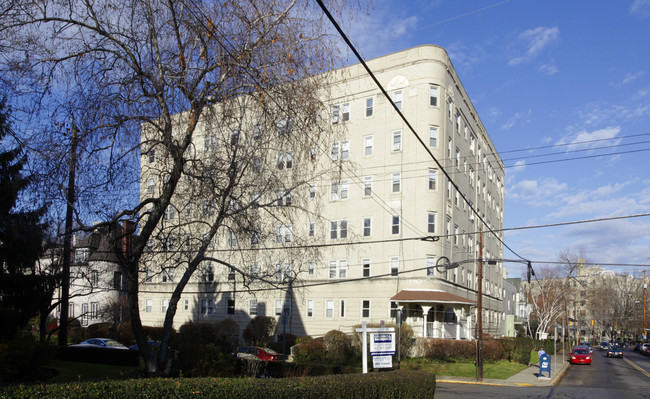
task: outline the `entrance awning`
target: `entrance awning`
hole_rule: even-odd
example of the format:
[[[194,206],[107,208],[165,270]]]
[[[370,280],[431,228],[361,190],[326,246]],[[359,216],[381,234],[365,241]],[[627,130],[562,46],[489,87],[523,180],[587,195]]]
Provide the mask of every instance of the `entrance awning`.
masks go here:
[[[440,290],[402,290],[390,299],[393,301],[404,303],[410,302],[415,303],[444,303],[453,304],[472,305],[476,305],[476,302],[460,296],[448,293],[448,292]]]

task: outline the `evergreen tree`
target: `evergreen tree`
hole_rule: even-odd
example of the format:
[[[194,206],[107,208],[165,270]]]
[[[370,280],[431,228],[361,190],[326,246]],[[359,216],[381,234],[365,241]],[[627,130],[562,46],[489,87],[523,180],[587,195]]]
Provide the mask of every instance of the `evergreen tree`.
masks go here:
[[[21,328],[25,327],[28,321],[37,314],[38,305],[42,283],[41,278],[35,267],[41,253],[45,226],[40,222],[45,208],[24,211],[15,209],[21,193],[30,185],[30,178],[23,176],[22,172],[27,159],[23,149],[19,146],[13,147],[5,141],[13,135],[10,111],[5,96],[0,101],[0,194],[0,338],[8,338],[16,334]]]

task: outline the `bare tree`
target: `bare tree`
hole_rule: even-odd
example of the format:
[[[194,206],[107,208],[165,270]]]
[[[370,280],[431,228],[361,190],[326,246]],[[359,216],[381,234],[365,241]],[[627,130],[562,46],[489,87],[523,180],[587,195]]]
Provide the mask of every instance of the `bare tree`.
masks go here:
[[[79,125],[83,136],[83,149],[92,171],[77,184],[97,199],[99,190],[111,195],[99,198],[98,204],[108,203],[113,216],[106,225],[132,221],[138,234],[126,251],[119,236],[113,245],[127,280],[132,327],[150,375],[170,371],[168,344],[179,299],[197,270],[209,263],[222,265],[225,272],[237,271],[249,284],[251,280],[282,287],[299,277],[301,258],[309,247],[301,246],[292,223],[297,212],[316,212],[314,207],[298,200],[294,193],[307,189],[324,142],[330,141],[323,119],[327,88],[324,72],[335,66],[337,45],[329,40],[324,19],[310,2],[294,0],[263,0],[206,2],[198,0],[108,0],[92,2],[69,0],[35,0],[16,3],[0,20],[2,47],[8,49],[3,58],[3,71],[13,79],[15,93],[23,93],[24,111],[40,110],[40,115],[66,115],[59,123]],[[139,289],[150,267],[161,273],[161,265],[172,265],[175,275],[164,323],[164,336],[157,356],[147,345],[140,316]],[[266,257],[265,267],[253,274],[239,266],[261,253]],[[228,238],[233,250],[224,252],[212,250],[212,242]],[[351,12],[345,0],[330,2],[331,8]],[[102,211],[89,202],[86,218]],[[36,102],[39,108],[31,107],[26,99]],[[283,260],[279,269],[273,258]]]
[[[525,290],[528,300],[532,307],[531,318],[537,320],[537,327],[535,332],[530,331],[536,336],[541,332],[548,333],[550,328],[562,317],[565,311],[567,285],[564,276],[558,268],[539,268],[536,272],[536,278],[529,284],[525,284]]]

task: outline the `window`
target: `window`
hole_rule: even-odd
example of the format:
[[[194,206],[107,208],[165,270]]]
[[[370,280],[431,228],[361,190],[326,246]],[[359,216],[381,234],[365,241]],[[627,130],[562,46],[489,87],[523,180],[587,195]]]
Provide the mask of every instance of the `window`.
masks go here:
[[[460,123],[461,119],[460,112],[458,111],[456,111],[455,122],[455,127],[458,134],[460,134]]]
[[[455,164],[456,168],[459,168],[460,164],[460,150],[457,146],[455,149]]]
[[[372,196],[372,192],[373,178],[372,176],[367,176],[363,178],[364,184],[364,194],[362,194],[366,197]]]
[[[470,187],[474,187],[474,176],[475,178],[474,170],[472,166],[469,166],[469,183]]]
[[[365,318],[369,318],[370,316],[370,300],[362,300],[362,317]]]
[[[206,135],[204,138],[204,152],[215,151],[216,149],[217,144],[216,137],[215,135]]]
[[[427,257],[427,261],[426,259],[427,265],[427,276],[434,276],[434,273],[435,261],[434,257]]]
[[[230,135],[230,136],[231,145],[237,145],[239,141],[239,135],[240,133],[238,129],[232,129]]]
[[[437,188],[437,169],[429,169],[428,178],[428,189],[431,190],[436,190]]]
[[[215,205],[214,200],[208,200],[203,202],[202,207],[202,215],[205,216],[209,216],[214,214],[215,212]]]
[[[189,309],[189,299],[184,299],[184,311],[188,311]]]
[[[399,312],[399,308],[396,302],[391,302],[390,305],[390,317],[393,318],[397,318],[398,312]]]
[[[399,272],[399,258],[397,257],[391,257],[390,260],[390,270],[391,276],[398,276]]]
[[[429,126],[429,146],[435,148],[437,148],[438,144],[438,127],[433,126]]]
[[[345,300],[343,299],[341,300],[340,301],[340,307],[339,305],[340,313],[340,317],[343,318],[345,317]]]
[[[166,313],[168,308],[168,299],[162,299],[161,302],[161,313]]]
[[[332,108],[332,123],[335,124],[336,124],[340,122],[340,106],[338,105],[334,105]]]
[[[400,216],[398,215],[393,215],[391,218],[391,233],[394,234],[399,234],[400,232]]]
[[[392,175],[392,191],[393,193],[397,193],[401,191],[401,173],[395,173],[393,174]]]
[[[454,245],[458,245],[459,239],[459,229],[458,225],[454,225],[454,237],[453,239]]]
[[[333,162],[339,160],[344,161],[349,159],[349,140],[344,141],[336,142],[332,144],[331,149],[331,158]]]
[[[343,239],[347,238],[347,227],[348,225],[347,220],[343,220],[339,221],[330,221],[330,239]]]
[[[162,282],[173,282],[174,276],[174,269],[170,267],[166,267],[168,268],[163,268]]]
[[[432,106],[438,106],[438,87],[436,86],[430,86],[429,101],[429,105]]]
[[[99,283],[99,276],[98,271],[94,270],[92,270],[91,273],[91,280],[90,278],[91,287],[98,287]]]
[[[370,237],[371,235],[371,218],[367,217],[369,218],[363,218],[363,236],[366,237]]]
[[[258,304],[257,299],[254,298],[249,300],[249,315],[255,316],[256,314],[257,316]]]
[[[287,135],[293,131],[293,121],[290,117],[289,119],[282,119],[278,121],[276,126],[277,126],[278,135],[280,136]]]
[[[280,190],[276,192],[277,198],[277,205],[280,206],[291,206],[292,202],[292,197],[291,192],[288,192],[284,190]]]
[[[447,236],[447,240],[450,241],[451,239],[450,235],[451,233],[451,217],[449,216],[447,216],[446,225],[445,235]]]
[[[281,316],[282,314],[282,300],[275,300],[275,315],[277,316]]]
[[[401,151],[402,147],[402,138],[401,131],[394,131],[392,135],[392,151]]]
[[[365,100],[365,115],[366,117],[370,117],[373,116],[374,108],[374,98],[370,97]]]
[[[374,136],[367,136],[365,137],[364,138],[364,156],[372,156],[373,154],[374,140]]]
[[[403,102],[403,94],[401,90],[397,91],[396,90],[393,94],[393,101],[397,109],[401,111],[402,110]]]
[[[427,232],[430,233],[434,234],[436,231],[436,214],[431,212],[430,211],[427,215]]]
[[[276,243],[288,243],[292,241],[292,228],[291,226],[281,225],[276,228]]]
[[[347,260],[340,260],[339,263],[339,278],[347,278]]]
[[[363,259],[362,262],[362,273],[363,277],[370,277],[371,273],[371,264],[370,259]]]
[[[259,264],[255,263],[253,263],[250,268],[250,274],[252,278],[257,278],[259,275],[260,267],[259,269]]]
[[[75,316],[74,309],[74,303],[69,303],[69,308],[68,313],[69,317],[73,317]]]
[[[309,222],[309,226],[308,235],[310,237],[314,237],[315,235],[315,222]]]
[[[341,109],[342,113],[341,114],[342,121],[345,122],[350,120],[350,104],[348,103],[344,103],[346,104],[342,104]]]
[[[309,188],[309,198],[315,198],[316,196],[316,186],[314,185],[310,185]]]
[[[175,215],[175,210],[173,206],[169,204],[165,210],[163,217],[164,220],[173,220]]]
[[[261,125],[259,124],[255,124],[253,127],[252,132],[252,136],[253,140],[260,140],[262,131]]]
[[[309,262],[308,265],[308,275],[313,276],[315,272],[315,266],[314,262]]]
[[[231,315],[235,314],[235,300],[233,299],[228,299],[227,302],[227,314]]]
[[[153,177],[149,177],[147,181],[147,194],[151,195],[154,194],[155,180]]]
[[[286,169],[291,169],[293,164],[293,153],[291,152],[279,152],[278,155],[278,163],[277,165],[279,170]]]
[[[332,318],[333,317],[334,305],[334,301],[332,300],[326,300],[326,315],[324,315],[328,318]]]
[[[150,283],[152,282],[153,274],[151,269],[146,269],[145,272],[145,282]]]
[[[308,301],[307,299],[307,317],[313,317],[314,311],[314,301],[313,299],[309,299]]]
[[[148,152],[148,161],[149,163],[153,163],[155,160],[155,149],[154,151],[153,149]]]
[[[329,278],[331,279],[336,278],[337,272],[337,261],[330,261],[329,274]]]
[[[96,320],[98,319],[98,312],[99,304],[98,302],[95,302],[91,303],[91,319]]]
[[[342,180],[340,181],[335,181],[331,182],[330,198],[332,201],[336,201],[340,199],[348,199],[348,180]]]
[[[83,304],[82,305],[82,317],[81,324],[83,325],[87,325],[88,323],[88,305],[89,304],[85,303]]]

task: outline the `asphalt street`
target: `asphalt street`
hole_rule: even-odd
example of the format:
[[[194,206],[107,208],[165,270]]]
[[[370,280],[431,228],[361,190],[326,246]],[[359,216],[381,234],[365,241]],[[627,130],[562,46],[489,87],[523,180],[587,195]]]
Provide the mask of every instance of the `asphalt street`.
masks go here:
[[[571,365],[555,385],[543,387],[537,386],[508,386],[491,381],[489,384],[457,383],[439,382],[436,389],[435,399],[458,398],[522,398],[531,399],[535,398],[580,399],[614,399],[650,398],[650,357],[646,357],[627,349],[624,353],[624,358],[607,358],[604,351],[594,350],[592,365]]]

